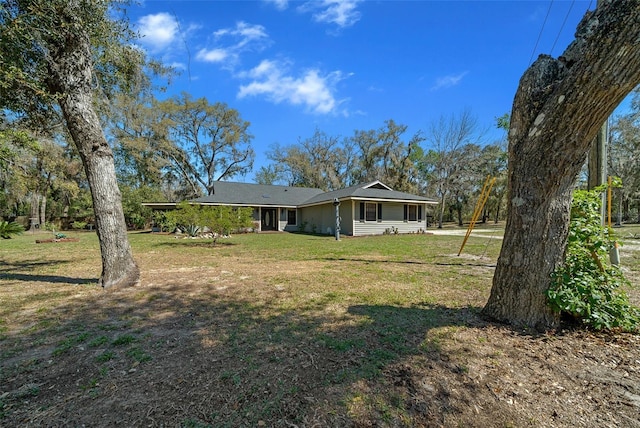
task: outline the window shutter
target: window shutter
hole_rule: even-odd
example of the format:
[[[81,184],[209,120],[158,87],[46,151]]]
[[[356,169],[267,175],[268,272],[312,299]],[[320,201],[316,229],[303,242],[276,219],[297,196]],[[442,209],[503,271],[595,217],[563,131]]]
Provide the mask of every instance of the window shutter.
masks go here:
[[[418,205],[418,221],[422,221],[423,217],[422,219],[422,205]]]
[[[362,202],[360,204],[360,221],[364,221],[365,217],[365,204],[366,203]]]
[[[382,219],[382,205],[380,202],[377,206],[378,216],[377,214],[378,219],[376,219],[380,222]]]
[[[406,203],[404,206],[404,221],[407,221],[408,219],[408,206]]]

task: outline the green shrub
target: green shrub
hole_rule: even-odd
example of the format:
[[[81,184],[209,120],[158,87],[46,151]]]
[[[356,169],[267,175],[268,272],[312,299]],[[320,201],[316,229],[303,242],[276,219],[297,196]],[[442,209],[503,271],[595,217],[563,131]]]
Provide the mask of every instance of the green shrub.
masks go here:
[[[0,221],[0,237],[4,239],[10,239],[14,235],[18,235],[24,232],[24,227],[18,223],[14,222]]]
[[[45,222],[43,227],[42,225],[42,229],[48,231],[55,232],[56,228],[59,229],[54,223],[50,222]]]
[[[172,232],[176,229],[176,224],[175,220],[172,215],[167,215],[167,213],[163,211],[154,211],[152,215],[154,225],[160,228],[161,231],[166,232]]]
[[[156,188],[147,186],[136,187],[121,183],[120,188],[122,196],[122,201],[123,213],[128,227],[135,229],[142,229],[148,226],[151,222],[153,218],[153,211],[149,207],[141,205],[144,202],[165,202],[166,199],[160,190]]]
[[[227,235],[233,231],[242,230],[252,225],[252,209],[244,207],[233,208],[226,206],[202,206],[186,203],[179,203],[176,210],[165,213],[165,216],[168,221],[179,226],[184,232],[190,236],[198,236],[203,228],[208,228],[214,235],[214,245],[218,236]]]
[[[567,249],[563,265],[556,269],[552,276],[552,284],[547,293],[550,305],[556,311],[567,314],[579,320],[584,324],[597,330],[621,329],[627,331],[637,331],[640,325],[640,310],[631,305],[626,294],[620,287],[629,284],[619,267],[608,263],[609,251],[613,245],[612,231],[601,225],[600,212],[602,187],[589,191],[579,190],[575,192],[572,207]]]
[[[71,226],[72,226],[73,229],[80,230],[85,229],[87,225],[87,222],[81,221],[74,221]]]

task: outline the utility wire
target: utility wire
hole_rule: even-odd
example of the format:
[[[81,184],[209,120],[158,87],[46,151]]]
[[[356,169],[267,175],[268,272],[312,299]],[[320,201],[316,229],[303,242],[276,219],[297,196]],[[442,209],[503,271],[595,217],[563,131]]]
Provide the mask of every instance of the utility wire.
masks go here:
[[[572,9],[575,3],[575,0],[573,0],[564,19],[564,20],[557,35],[552,46],[550,54],[553,55],[553,51],[565,25]]]
[[[533,57],[536,51],[541,37],[548,18],[550,13],[551,8],[553,4],[553,0],[550,1],[549,7],[542,26],[540,31],[536,42],[530,57],[529,66],[531,65]]]

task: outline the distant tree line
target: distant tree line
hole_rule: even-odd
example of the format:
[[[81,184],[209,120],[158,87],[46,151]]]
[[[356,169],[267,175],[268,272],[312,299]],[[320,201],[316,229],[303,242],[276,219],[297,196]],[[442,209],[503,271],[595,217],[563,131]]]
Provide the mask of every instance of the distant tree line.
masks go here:
[[[389,118],[379,129],[353,131],[352,136],[333,136],[317,128],[310,136],[287,145],[274,143],[266,154],[270,162],[255,172],[256,183],[320,188],[329,191],[378,179],[394,189],[436,198],[440,203],[434,215],[437,224],[452,220],[461,225],[469,218],[485,179],[489,176],[497,178],[482,215],[482,221],[497,221],[504,219],[507,176],[506,134],[509,126],[508,114],[497,118],[495,126],[504,130],[504,137],[487,144],[475,117],[468,109],[456,115],[443,116],[431,122],[426,130],[407,135],[407,127]],[[146,88],[133,97],[118,93],[111,105],[101,115],[113,153],[127,225],[131,228],[146,228],[151,218],[150,210],[141,206],[144,201],[180,201],[214,193],[216,181],[244,177],[252,172],[255,154],[251,144],[250,123],[242,119],[238,111],[221,102],[211,104],[205,98],[195,99],[186,93],[158,102]],[[5,190],[0,196],[0,215],[7,220],[22,216],[41,228],[55,221],[61,228],[60,219],[79,219],[91,225],[93,213],[89,188],[78,152],[60,123],[62,118],[51,116],[49,122],[33,124],[28,117],[11,117],[5,114],[0,117],[0,183]],[[618,221],[640,221],[640,169],[636,167],[640,154],[640,91],[636,91],[632,99],[630,111],[612,119],[609,155],[609,172],[622,179],[623,187],[614,192],[614,212]]]

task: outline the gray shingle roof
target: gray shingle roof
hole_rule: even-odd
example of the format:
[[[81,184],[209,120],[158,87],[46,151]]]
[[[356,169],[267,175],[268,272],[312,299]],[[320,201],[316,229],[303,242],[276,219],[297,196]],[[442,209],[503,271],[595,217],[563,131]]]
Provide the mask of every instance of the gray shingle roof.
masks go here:
[[[213,195],[201,197],[191,201],[192,202],[204,204],[221,204],[251,206],[267,206],[294,207],[300,205],[305,201],[316,196],[325,193],[320,189],[283,186],[265,185],[249,183],[244,183],[224,182],[220,181],[215,183]]]
[[[195,203],[221,205],[262,206],[297,207],[321,204],[331,202],[336,198],[340,200],[349,199],[390,200],[436,203],[434,199],[403,192],[395,191],[378,181],[367,183],[329,192],[324,192],[320,189],[285,186],[264,185],[249,183],[217,182],[214,187],[215,195],[201,197],[190,201]]]
[[[434,199],[407,193],[392,190],[382,183],[378,181],[353,186],[338,190],[315,195],[300,205],[312,205],[324,203],[331,201],[335,198],[340,200],[345,199],[358,199],[381,200],[393,200],[438,203]]]

